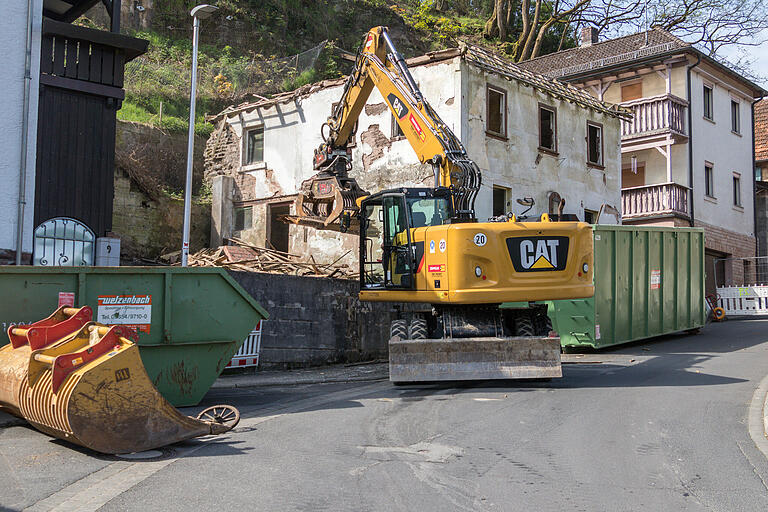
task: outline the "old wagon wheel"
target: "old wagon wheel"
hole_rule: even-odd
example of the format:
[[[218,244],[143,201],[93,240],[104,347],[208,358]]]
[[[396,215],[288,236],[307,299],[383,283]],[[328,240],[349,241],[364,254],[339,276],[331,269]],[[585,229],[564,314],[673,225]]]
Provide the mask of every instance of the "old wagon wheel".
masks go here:
[[[227,405],[216,405],[207,408],[198,414],[197,419],[205,422],[218,424],[227,427],[227,430],[230,430],[238,424],[240,420],[240,413],[235,407]]]

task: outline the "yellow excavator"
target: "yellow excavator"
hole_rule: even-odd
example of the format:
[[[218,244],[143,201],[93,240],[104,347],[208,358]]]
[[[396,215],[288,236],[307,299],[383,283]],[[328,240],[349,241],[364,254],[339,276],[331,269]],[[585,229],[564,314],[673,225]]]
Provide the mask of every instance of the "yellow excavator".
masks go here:
[[[557,219],[544,214],[529,223],[510,214],[479,223],[473,206],[481,184],[481,172],[455,135],[423,97],[404,60],[394,46],[385,27],[375,27],[366,34],[341,99],[321,130],[324,141],[314,154],[315,176],[303,183],[295,204],[296,214],[291,220],[300,225],[360,233],[360,300],[404,303],[390,329],[390,380],[397,382],[508,378],[548,378],[561,376],[559,339],[552,333],[545,306],[533,301],[592,297],[594,290],[592,282],[593,255],[591,225]],[[367,194],[351,176],[351,150],[357,119],[374,87],[378,88],[420,161],[432,165],[435,186],[423,188],[399,188]],[[502,303],[524,303],[521,307],[503,308]]]

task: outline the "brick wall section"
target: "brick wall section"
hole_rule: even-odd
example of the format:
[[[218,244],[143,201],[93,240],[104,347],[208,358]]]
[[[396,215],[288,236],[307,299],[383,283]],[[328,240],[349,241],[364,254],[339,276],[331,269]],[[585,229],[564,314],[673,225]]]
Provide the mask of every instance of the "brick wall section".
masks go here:
[[[355,281],[249,272],[230,271],[231,276],[268,311],[270,318],[262,323],[262,335],[260,365],[267,367],[293,367],[386,358],[388,353],[389,324],[395,317],[394,303],[360,302],[358,298],[359,283]]]
[[[204,152],[204,157],[205,179],[210,182],[213,177],[219,175],[229,175],[235,177],[240,165],[240,161],[239,140],[234,131],[223,118],[218,123],[206,144]]]
[[[755,237],[733,232],[719,227],[710,225],[699,221],[695,221],[695,227],[702,227],[705,231],[705,248],[725,254],[729,258],[752,258],[756,256],[757,241]],[[754,266],[752,261],[743,262],[727,262],[725,270],[725,285],[739,285],[744,283],[745,279],[753,277]]]
[[[757,162],[768,161],[768,99],[763,99],[755,105],[755,159]],[[764,181],[768,180],[768,177],[763,176]]]

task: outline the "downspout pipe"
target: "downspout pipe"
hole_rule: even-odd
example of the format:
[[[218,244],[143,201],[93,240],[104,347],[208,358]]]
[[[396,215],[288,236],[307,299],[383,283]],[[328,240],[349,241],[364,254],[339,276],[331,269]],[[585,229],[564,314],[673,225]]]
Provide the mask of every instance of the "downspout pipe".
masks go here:
[[[687,66],[687,77],[688,125],[688,151],[689,155],[688,170],[689,171],[690,211],[691,226],[695,227],[695,217],[694,178],[693,145],[692,106],[693,106],[692,99],[691,70],[700,64],[701,60],[701,54],[697,53],[697,59],[695,63]]]
[[[756,141],[755,126],[755,105],[765,97],[762,93],[760,97],[752,101],[751,106],[751,120],[752,144],[752,157],[751,161],[752,169],[751,176],[752,174],[752,192],[751,196],[753,212],[753,231],[756,241],[756,256],[760,256],[759,252],[760,250],[757,228],[756,177],[755,173],[756,167],[756,156],[755,145]]]
[[[24,213],[26,202],[27,158],[28,146],[29,111],[32,82],[31,70],[32,64],[33,0],[27,0],[27,12],[25,58],[25,67],[23,85],[23,101],[20,163],[17,217],[16,242],[16,252],[15,265],[22,265],[23,238],[24,234]]]

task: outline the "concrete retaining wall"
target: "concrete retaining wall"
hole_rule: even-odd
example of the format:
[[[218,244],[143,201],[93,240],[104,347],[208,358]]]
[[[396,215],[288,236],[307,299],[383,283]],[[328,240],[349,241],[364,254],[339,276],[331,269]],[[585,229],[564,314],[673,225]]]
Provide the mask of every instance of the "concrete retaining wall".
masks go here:
[[[388,357],[389,324],[395,317],[395,304],[360,302],[358,298],[359,282],[339,279],[316,278],[249,272],[230,271],[231,276],[269,312],[270,318],[262,324],[262,337],[260,367],[294,367],[341,362],[351,362]]]

